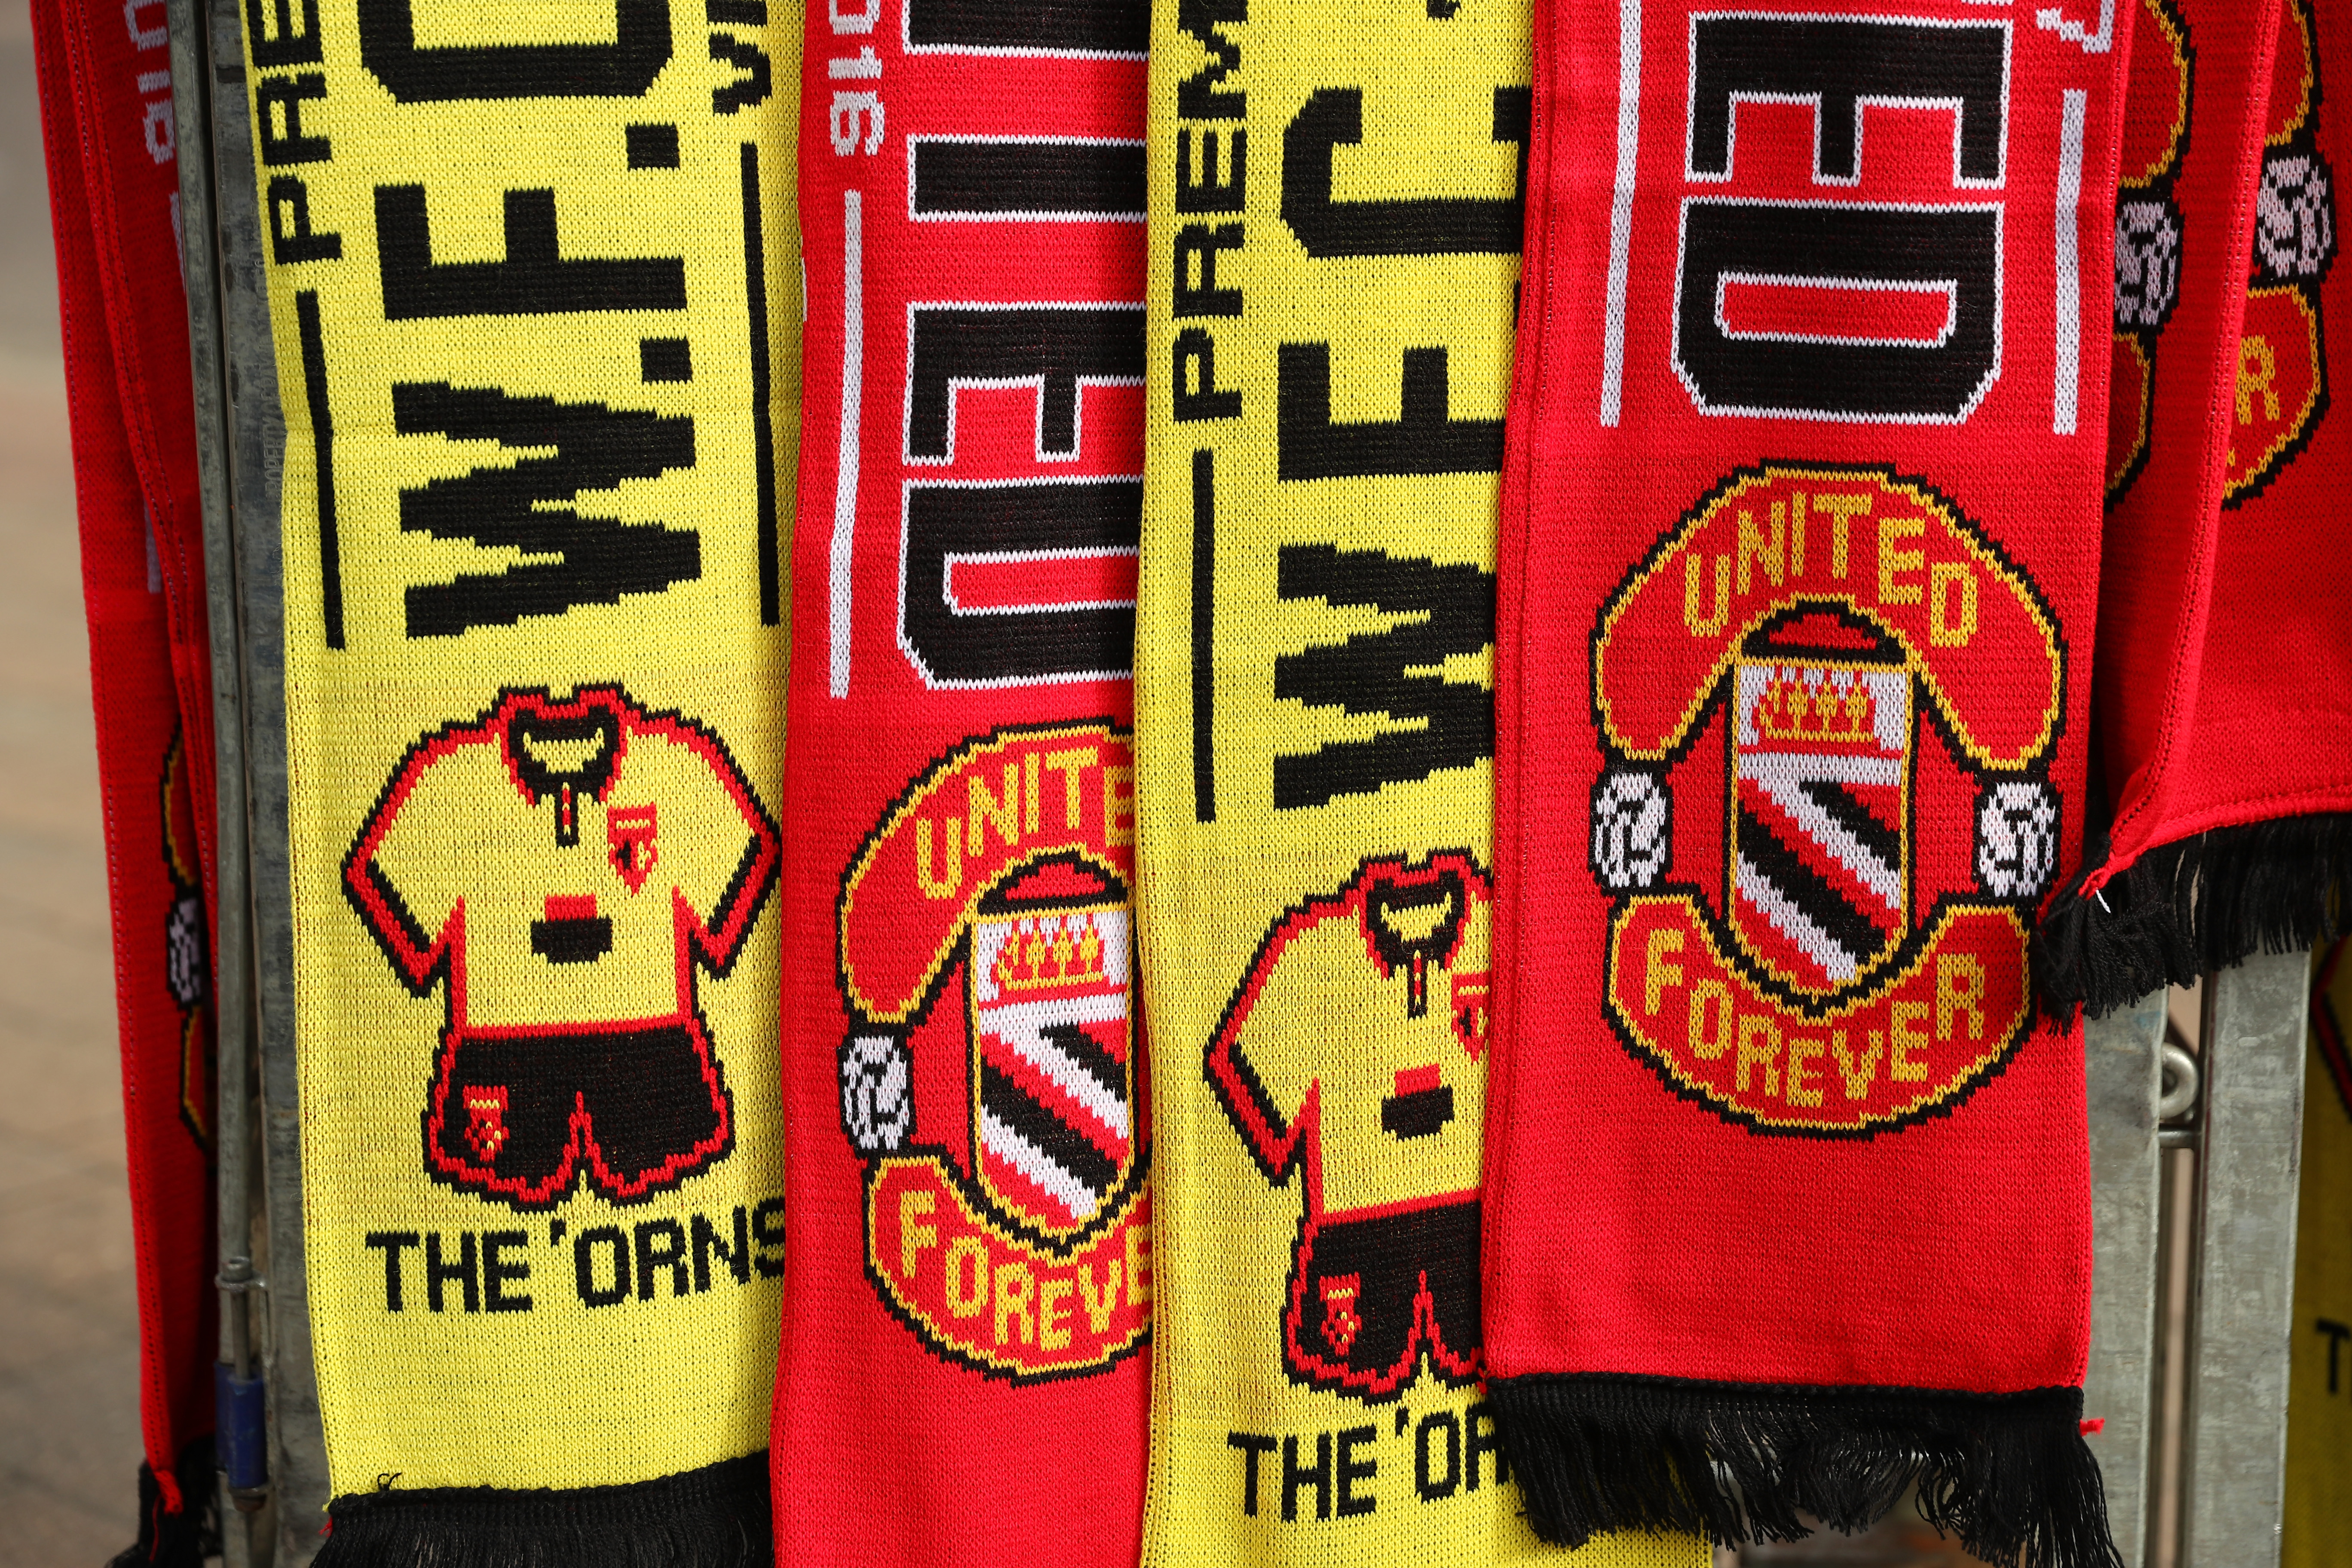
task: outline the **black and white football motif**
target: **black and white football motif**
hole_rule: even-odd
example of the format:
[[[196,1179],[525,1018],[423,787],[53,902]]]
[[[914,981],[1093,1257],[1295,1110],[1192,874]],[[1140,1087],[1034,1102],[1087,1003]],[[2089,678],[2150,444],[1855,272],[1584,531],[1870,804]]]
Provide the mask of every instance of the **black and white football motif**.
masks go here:
[[[1997,784],[1981,797],[1977,825],[1976,861],[1979,877],[1986,891],[2000,899],[2035,898],[2047,887],[2055,868],[2059,814],[2056,794],[2045,781],[2029,780]]]
[[[2173,310],[2179,297],[2181,248],[2181,219],[2168,199],[2134,199],[2117,204],[2114,254],[2116,328],[2122,332],[2161,327]]]
[[[2268,153],[2264,160],[2256,211],[2255,259],[2263,279],[2275,283],[2310,282],[2320,279],[2336,250],[2331,171],[2317,155],[2283,148]]]
[[[879,1035],[851,1036],[842,1046],[840,1056],[841,1103],[844,1130],[859,1154],[870,1156],[890,1153],[905,1147],[913,1135],[914,1115],[911,1054],[906,1042],[896,1036]]]
[[[208,975],[205,956],[205,937],[203,913],[198,899],[193,893],[178,899],[167,916],[166,942],[166,984],[178,1005],[184,1008],[194,1006],[205,994]]]
[[[1622,768],[1605,773],[1593,789],[1591,828],[1591,865],[1601,886],[1612,892],[1627,892],[1656,886],[1666,871],[1671,847],[1671,800],[1663,782],[1654,773],[1640,769]]]

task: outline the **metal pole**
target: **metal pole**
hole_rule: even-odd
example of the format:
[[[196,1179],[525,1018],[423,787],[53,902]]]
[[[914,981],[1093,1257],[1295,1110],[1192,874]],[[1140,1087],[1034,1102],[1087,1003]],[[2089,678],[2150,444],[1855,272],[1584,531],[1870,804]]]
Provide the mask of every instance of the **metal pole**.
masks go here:
[[[2181,1563],[2195,1568],[2272,1568],[2279,1562],[2307,1008],[2307,953],[2255,956],[2238,968],[2208,977],[2201,1061],[2204,1097],[2198,1181],[2201,1212],[2191,1283],[2187,1410],[2184,1415]]]
[[[2130,1008],[2085,1024],[2084,1039],[2095,1259],[2089,1365],[2085,1384],[2085,1415],[2104,1423],[2086,1441],[2100,1462],[2113,1537],[2126,1568],[2147,1568],[2151,1529],[2149,1484],[2158,1369],[2161,1173],[2158,1134],[2160,1061],[2166,1018],[2166,994],[2159,990]]]
[[[257,201],[253,132],[245,87],[243,18],[236,0],[203,0],[209,29],[212,146],[215,181],[232,503],[245,739],[245,777],[255,986],[253,996],[268,1280],[262,1338],[276,1531],[275,1560],[286,1568],[305,1568],[320,1549],[329,1489],[308,1317],[293,1011],[291,896],[288,838],[279,489],[285,436],[265,274],[263,222]]]
[[[252,969],[245,780],[244,724],[232,516],[229,502],[229,444],[216,262],[206,37],[194,0],[167,0],[184,290],[188,314],[205,556],[216,796],[214,1017],[216,1036],[215,1155],[220,1304],[215,1447],[226,1563],[267,1564],[270,1529],[258,1372],[250,1303],[261,1282],[253,1266]]]

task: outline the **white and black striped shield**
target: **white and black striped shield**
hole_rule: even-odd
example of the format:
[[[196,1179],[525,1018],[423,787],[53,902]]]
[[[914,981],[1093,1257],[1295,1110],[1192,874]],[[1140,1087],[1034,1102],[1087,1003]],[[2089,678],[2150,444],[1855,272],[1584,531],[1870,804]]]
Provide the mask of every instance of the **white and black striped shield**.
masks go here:
[[[1902,668],[1816,659],[1742,659],[1736,668],[1729,913],[1733,931],[1769,971],[1797,990],[1822,994],[1844,990],[1883,961],[1902,939],[1909,925],[1908,792],[1912,725],[1909,671]]]
[[[970,963],[973,1167],[981,1184],[1005,1209],[1049,1233],[1068,1233],[1087,1225],[1125,1179],[1134,1158],[1134,1072],[1130,1001],[1132,936],[1129,910],[1122,901],[982,914],[974,922]]]

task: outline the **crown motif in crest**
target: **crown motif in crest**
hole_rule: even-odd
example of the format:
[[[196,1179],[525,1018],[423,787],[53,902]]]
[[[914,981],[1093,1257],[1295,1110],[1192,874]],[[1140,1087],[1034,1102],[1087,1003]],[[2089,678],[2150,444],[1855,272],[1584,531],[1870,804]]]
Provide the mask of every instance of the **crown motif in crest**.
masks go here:
[[[1109,984],[1104,958],[1104,942],[1091,913],[1024,919],[999,950],[992,974],[1001,993]]]
[[[1776,670],[1756,699],[1752,716],[1759,738],[1770,744],[1810,747],[1826,744],[1871,743],[1875,742],[1875,706],[1869,684],[1847,673],[1790,668]]]

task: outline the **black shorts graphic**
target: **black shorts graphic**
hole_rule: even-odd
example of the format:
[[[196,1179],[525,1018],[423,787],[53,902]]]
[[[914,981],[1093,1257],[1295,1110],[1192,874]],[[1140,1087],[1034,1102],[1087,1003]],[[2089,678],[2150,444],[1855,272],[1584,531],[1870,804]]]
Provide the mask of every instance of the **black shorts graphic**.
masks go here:
[[[437,1177],[456,1186],[495,1194],[520,1207],[551,1205],[572,1188],[583,1156],[590,1185],[613,1202],[630,1202],[667,1190],[731,1147],[731,1101],[698,1021],[688,1019],[664,1025],[538,1032],[453,1031],[446,1039],[440,1075],[424,1114],[428,1164]]]
[[[1425,1344],[1434,1374],[1454,1385],[1475,1382],[1481,1361],[1480,1205],[1474,1196],[1361,1217],[1305,1221],[1292,1272],[1285,1325],[1286,1355],[1293,1379],[1315,1386],[1339,1387],[1372,1401],[1396,1396],[1412,1379]]]

